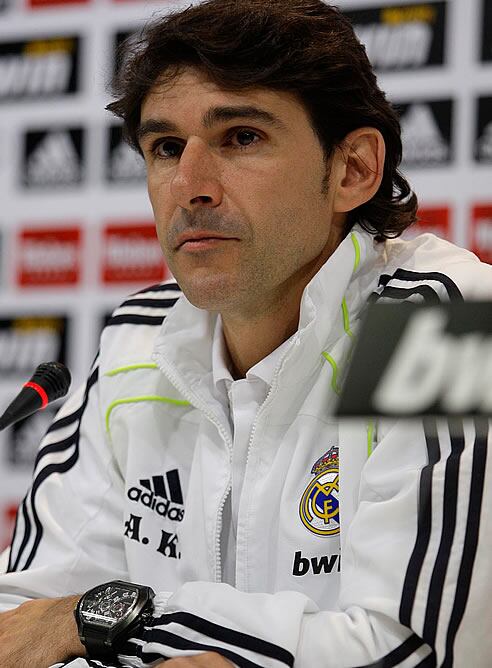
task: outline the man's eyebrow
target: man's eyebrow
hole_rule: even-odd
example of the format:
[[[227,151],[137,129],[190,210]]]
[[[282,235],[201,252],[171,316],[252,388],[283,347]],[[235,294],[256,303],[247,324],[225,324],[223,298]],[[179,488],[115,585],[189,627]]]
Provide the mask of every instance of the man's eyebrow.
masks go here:
[[[244,119],[258,121],[280,130],[287,130],[286,126],[279,117],[270,112],[251,105],[245,105],[243,106],[220,106],[209,109],[204,115],[202,119],[202,125],[208,129],[219,123],[237,119]],[[179,134],[179,127],[174,123],[165,119],[149,119],[138,126],[137,133],[137,137],[139,141],[146,135],[154,133],[166,133],[170,132]]]
[[[210,128],[214,125],[221,122],[242,118],[259,121],[281,130],[287,129],[284,123],[277,116],[270,112],[251,105],[245,105],[241,106],[224,106],[214,107],[208,110],[204,115],[202,122],[205,128]]]
[[[177,126],[169,121],[154,119],[151,118],[139,125],[137,129],[137,138],[139,142],[142,139],[147,135],[152,134],[171,133],[179,133]]]

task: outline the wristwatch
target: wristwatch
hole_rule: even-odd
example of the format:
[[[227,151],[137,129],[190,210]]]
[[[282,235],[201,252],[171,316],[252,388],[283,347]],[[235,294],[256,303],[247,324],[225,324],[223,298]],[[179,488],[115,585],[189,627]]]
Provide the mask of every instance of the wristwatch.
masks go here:
[[[150,587],[116,580],[95,587],[84,594],[79,601],[74,613],[77,624],[80,641],[86,647],[89,658],[115,658],[121,647],[128,638],[138,636],[152,617],[154,592]]]

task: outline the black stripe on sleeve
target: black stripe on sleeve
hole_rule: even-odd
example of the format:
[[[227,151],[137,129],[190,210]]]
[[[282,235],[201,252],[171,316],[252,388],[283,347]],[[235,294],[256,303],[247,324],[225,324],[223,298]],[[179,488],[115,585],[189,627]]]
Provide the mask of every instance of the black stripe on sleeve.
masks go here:
[[[180,650],[195,650],[201,652],[215,652],[228,659],[241,668],[265,668],[260,664],[255,663],[235,652],[228,649],[212,645],[194,642],[164,630],[155,628],[146,634],[146,641],[154,644],[158,644]],[[142,652],[141,657],[145,663],[149,662],[146,652]],[[154,652],[152,656],[156,657]]]
[[[223,642],[255,652],[276,660],[288,666],[293,666],[294,662],[294,658],[292,654],[286,650],[272,643],[244,633],[224,627],[187,612],[166,613],[153,621],[154,626],[176,623],[191,629],[209,637]]]
[[[80,419],[82,412],[82,407],[81,407],[69,415],[62,417],[64,418],[55,419],[47,430],[47,434],[70,425]]]
[[[445,287],[449,297],[453,301],[463,301],[463,297],[459,289],[452,279],[446,275],[440,272],[419,272],[398,268],[392,276],[392,278],[404,281],[422,281],[429,280],[441,283]]]
[[[410,558],[405,577],[404,582],[399,614],[400,623],[411,629],[411,617],[419,578],[429,543],[432,523],[432,477],[434,467],[439,460],[441,456],[436,422],[434,418],[425,418],[423,422],[428,454],[428,464],[422,469],[420,477],[417,534],[415,544]]]
[[[416,295],[422,296],[425,303],[434,305],[442,302],[438,294],[431,286],[424,285],[408,288],[402,288],[390,286],[386,286],[383,291],[378,297],[376,301],[385,298],[390,298],[398,300],[404,300]]]
[[[15,552],[14,549],[18,531],[18,522],[21,512],[24,520],[24,533],[20,548],[19,549],[18,555],[20,555],[25,547],[29,539],[31,528],[31,523],[27,513],[26,504],[28,494],[26,494],[17,512],[17,513],[13,536],[11,543],[8,563],[7,572],[12,572],[16,570],[18,563],[19,556],[14,560],[14,556]]]
[[[38,452],[35,460],[34,469],[35,470],[42,458],[48,454],[58,452],[69,449],[69,448],[74,442],[74,436],[72,435],[66,438],[47,445],[41,448]]]
[[[121,308],[131,306],[149,307],[152,308],[171,308],[175,305],[178,300],[177,298],[160,299],[144,298],[131,298],[119,304],[118,309]]]
[[[378,285],[381,286],[386,286],[391,279],[393,278],[392,275],[386,274],[381,274],[379,277]]]
[[[14,542],[12,542],[8,571],[27,570],[33,561],[43,535],[43,528],[35,506],[35,497],[40,485],[51,475],[55,473],[63,473],[71,469],[78,460],[79,452],[80,419],[87,404],[89,391],[98,379],[98,368],[96,367],[87,381],[82,405],[74,412],[79,414],[79,422],[74,432],[70,437],[43,447],[40,451],[36,460],[36,464],[40,463],[44,455],[54,452],[62,452],[74,448],[72,454],[63,462],[48,465],[40,470],[34,479],[30,490],[23,501],[22,510],[24,521],[24,533],[21,544],[14,559]],[[19,568],[20,562],[31,536],[32,525],[27,510],[27,503],[30,498],[33,520],[36,531],[33,545],[22,568]]]
[[[451,453],[446,462],[444,483],[442,529],[441,538],[430,581],[425,618],[422,635],[427,644],[433,647],[435,642],[445,580],[455,532],[456,524],[458,496],[458,487],[460,459],[464,449],[465,441],[462,421],[454,420],[450,430],[451,436]]]
[[[156,326],[161,325],[166,315],[151,315],[138,313],[138,307],[154,309],[171,309],[179,299],[182,294],[181,290],[178,284],[174,282],[173,283],[159,284],[151,286],[132,294],[116,308],[112,315],[107,322],[105,327],[127,324]],[[171,297],[153,298],[152,294],[166,292],[181,293]],[[122,308],[129,308],[135,306],[136,313],[118,314],[118,310]]]
[[[13,566],[12,560],[13,552],[13,547],[17,535],[19,523],[19,519],[20,507],[17,511],[16,516],[13,534],[12,533],[12,538],[9,550],[9,556],[6,571],[7,573],[12,572]]]
[[[148,293],[155,292],[163,292],[167,291],[182,292],[180,286],[175,282],[169,282],[171,283],[156,284],[145,288],[131,295],[132,296],[144,295]]]
[[[399,646],[384,657],[372,663],[358,668],[393,668],[408,658],[418,649],[423,645],[423,641],[416,634],[412,634]]]
[[[27,510],[27,504],[32,492],[32,487],[24,498],[17,514],[10,550],[7,572],[13,572],[17,570],[21,556],[29,540],[31,533],[31,522]],[[35,470],[43,456],[52,452],[59,452],[70,448],[73,444],[74,435],[67,438],[48,445],[41,448],[36,457],[34,465]],[[72,413],[59,419],[55,419],[47,430],[46,435],[80,420],[85,406],[84,403]],[[21,544],[18,551],[15,550],[15,546],[18,532],[18,518],[21,511],[24,519],[24,532]],[[88,384],[90,388],[95,380],[89,379]],[[17,555],[14,560],[15,553]]]
[[[487,455],[488,423],[487,419],[477,418],[475,421],[476,437],[475,437],[467,522],[462,556],[456,588],[455,597],[446,639],[446,652],[442,668],[452,668],[454,656],[454,644],[457,632],[463,617],[469,593],[479,535],[480,519],[483,496]]]
[[[54,473],[64,473],[71,469],[79,459],[80,419],[72,439],[72,443],[75,447],[73,454],[64,462],[49,465],[40,471],[33,484],[31,493],[33,517],[36,528],[36,534],[33,546],[29,555],[24,565],[21,570],[27,570],[31,564],[35,556],[43,534],[43,527],[36,510],[35,501],[35,495],[40,486],[48,477]],[[98,379],[98,368],[97,366],[87,381],[82,408],[82,414],[87,405],[89,392]]]
[[[32,485],[31,497],[32,501],[32,510],[34,522],[36,528],[36,532],[33,546],[21,570],[22,571],[28,570],[35,556],[43,535],[43,527],[38,515],[35,504],[35,496],[40,486],[48,477],[54,473],[65,473],[74,466],[78,459],[78,446],[73,454],[64,462],[56,464],[51,464],[42,469]]]
[[[127,324],[140,325],[161,325],[164,319],[164,315],[158,316],[154,316],[130,314],[126,314],[124,315],[120,315],[112,316],[108,321],[106,325],[107,327],[117,325]]]
[[[459,289],[452,279],[441,272],[419,272],[398,268],[392,275],[384,274],[379,275],[378,286],[383,286],[384,288],[381,293],[377,291],[373,292],[368,299],[369,304],[377,301],[384,296],[389,298],[404,299],[406,288],[394,287],[390,285],[392,280],[398,280],[416,283],[426,281],[431,281],[439,283],[445,287],[448,296],[451,301],[463,301],[463,297]],[[438,303],[442,301],[435,289],[429,285],[420,285],[408,289],[407,296],[417,293],[422,295],[427,303]]]

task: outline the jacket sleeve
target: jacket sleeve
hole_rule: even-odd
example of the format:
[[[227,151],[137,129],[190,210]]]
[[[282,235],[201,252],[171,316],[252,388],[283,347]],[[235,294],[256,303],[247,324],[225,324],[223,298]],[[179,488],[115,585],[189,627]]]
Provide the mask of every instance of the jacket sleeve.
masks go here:
[[[122,512],[123,482],[116,466],[109,447],[104,447],[105,438],[98,407],[98,370],[97,359],[87,384],[69,398],[60,410],[42,442],[36,458],[32,484],[19,509],[6,572],[0,575],[0,612],[12,608],[28,599],[61,596],[83,592],[101,582],[117,578],[129,579],[120,533]]]
[[[124,665],[143,666],[163,658],[216,650],[235,665],[247,668],[279,668],[283,666],[337,668],[464,666],[488,668],[492,655],[489,606],[492,589],[489,576],[492,541],[492,467],[487,458],[488,422],[479,420],[457,423],[427,420],[425,424],[397,423],[389,428],[365,466],[362,477],[358,507],[343,545],[343,561],[339,611],[322,611],[307,596],[290,590],[271,594],[244,593],[224,584],[189,582],[173,594],[157,595],[154,621],[142,640],[130,641],[121,660]],[[419,446],[426,454],[422,462],[416,453]]]

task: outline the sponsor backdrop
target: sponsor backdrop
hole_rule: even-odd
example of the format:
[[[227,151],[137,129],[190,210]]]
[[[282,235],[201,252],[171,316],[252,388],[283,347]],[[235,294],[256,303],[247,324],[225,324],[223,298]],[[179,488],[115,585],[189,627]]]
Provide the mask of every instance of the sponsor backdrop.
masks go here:
[[[0,411],[5,407],[40,361],[61,360],[73,371],[73,388],[83,381],[96,352],[98,335],[111,312],[126,294],[169,276],[158,247],[145,188],[145,170],[141,159],[122,142],[121,126],[103,109],[109,100],[106,86],[115,68],[116,45],[140,28],[153,15],[188,5],[190,0],[161,1],[150,4],[137,0],[0,0],[0,275]],[[453,0],[412,3],[381,0],[338,0],[337,4],[349,16],[376,69],[382,86],[400,113],[404,136],[404,169],[421,200],[419,229],[430,231],[472,250],[485,260],[492,263],[492,0]],[[29,481],[37,445],[54,413],[49,409],[0,434],[0,548],[8,543],[15,511]]]

